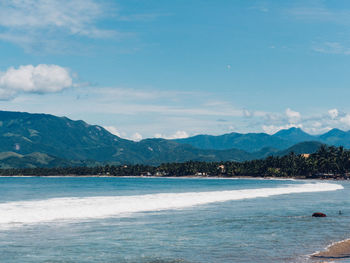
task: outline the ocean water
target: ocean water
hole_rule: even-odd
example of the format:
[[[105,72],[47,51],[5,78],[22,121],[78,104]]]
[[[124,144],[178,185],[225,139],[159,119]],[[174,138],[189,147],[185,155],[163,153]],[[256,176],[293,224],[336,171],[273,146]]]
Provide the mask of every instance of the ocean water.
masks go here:
[[[50,262],[54,263],[83,262],[159,263],[182,262],[186,263],[203,262],[324,262],[310,258],[310,254],[323,249],[330,243],[350,238],[350,183],[345,181],[314,181],[280,180],[230,179],[170,178],[49,177],[0,177],[0,262]],[[327,218],[312,218],[312,212],[326,212]],[[341,262],[350,262],[348,258]]]

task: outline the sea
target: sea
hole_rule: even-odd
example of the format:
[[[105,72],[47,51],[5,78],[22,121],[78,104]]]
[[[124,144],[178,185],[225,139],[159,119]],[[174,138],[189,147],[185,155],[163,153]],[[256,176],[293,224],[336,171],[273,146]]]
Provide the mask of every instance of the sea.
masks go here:
[[[350,182],[346,181],[241,179],[203,178],[158,178],[124,177],[0,177],[0,262],[51,263],[101,262],[116,263],[160,263],[253,262],[334,262],[313,259],[310,255],[325,248],[334,242],[350,238]],[[315,211],[327,214],[325,218],[316,218],[311,216]],[[350,262],[346,257],[340,262]]]

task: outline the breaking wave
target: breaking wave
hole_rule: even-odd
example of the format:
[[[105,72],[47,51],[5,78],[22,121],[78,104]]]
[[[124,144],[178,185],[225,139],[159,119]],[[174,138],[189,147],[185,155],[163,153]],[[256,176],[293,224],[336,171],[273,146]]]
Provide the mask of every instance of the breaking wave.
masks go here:
[[[131,213],[179,209],[218,202],[266,197],[287,194],[314,192],[333,191],[343,189],[342,185],[327,183],[310,183],[298,185],[286,185],[285,187],[271,188],[248,189],[223,191],[197,192],[175,193],[163,193],[142,195],[126,196],[77,197],[55,198],[33,201],[18,201],[14,202],[0,203],[0,226],[4,227],[28,224],[34,224],[38,223],[62,220],[78,220],[104,218],[127,215]]]

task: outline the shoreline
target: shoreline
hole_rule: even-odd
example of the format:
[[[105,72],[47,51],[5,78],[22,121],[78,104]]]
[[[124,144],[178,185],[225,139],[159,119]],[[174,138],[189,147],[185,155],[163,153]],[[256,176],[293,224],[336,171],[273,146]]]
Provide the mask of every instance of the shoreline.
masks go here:
[[[28,177],[60,177],[58,178],[67,177],[79,177],[83,178],[86,177],[117,178],[155,178],[178,179],[187,179],[185,178],[194,179],[247,179],[270,180],[309,180],[342,181],[347,181],[347,179],[320,178],[312,178],[290,177],[265,177],[243,176],[237,176],[233,177],[221,176],[194,176],[196,175],[190,176],[128,176],[94,175],[81,175],[72,174],[68,175],[0,175],[0,177],[8,177],[6,178],[13,177],[19,178]]]
[[[343,240],[336,242],[334,242],[326,247],[323,251],[318,251],[310,255],[310,258],[314,259],[327,260],[332,260],[337,259],[335,260],[349,259],[350,257],[350,238],[348,239]]]
[[[107,175],[82,175],[72,174],[66,175],[62,174],[60,175],[0,175],[0,178],[11,178],[9,177],[18,178],[43,177],[54,178],[62,178],[66,177],[75,178],[90,178],[88,177],[97,178],[155,178],[178,179],[187,179],[185,178],[192,179],[230,179],[230,180],[234,179],[269,180],[288,180],[295,181],[293,180],[308,181],[312,181],[316,180],[323,181],[348,181],[348,178],[316,178],[294,177],[268,177],[260,176],[262,177],[252,176],[198,176],[194,175],[184,176],[136,176],[138,175],[133,176],[129,176]]]

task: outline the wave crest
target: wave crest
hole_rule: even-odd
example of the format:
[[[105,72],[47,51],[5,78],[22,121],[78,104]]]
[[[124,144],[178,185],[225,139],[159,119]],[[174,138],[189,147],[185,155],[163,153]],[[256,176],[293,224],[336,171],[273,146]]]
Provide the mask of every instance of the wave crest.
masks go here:
[[[9,226],[28,224],[33,224],[61,220],[79,220],[86,219],[105,218],[126,215],[131,213],[179,209],[218,202],[266,197],[287,194],[314,192],[333,191],[343,189],[342,185],[327,183],[307,183],[309,184],[291,185],[283,187],[235,190],[223,191],[197,192],[175,193],[165,193],[129,196],[109,196],[87,197],[77,198],[79,197],[54,198],[36,201],[25,201],[0,203],[0,225],[4,227]]]

